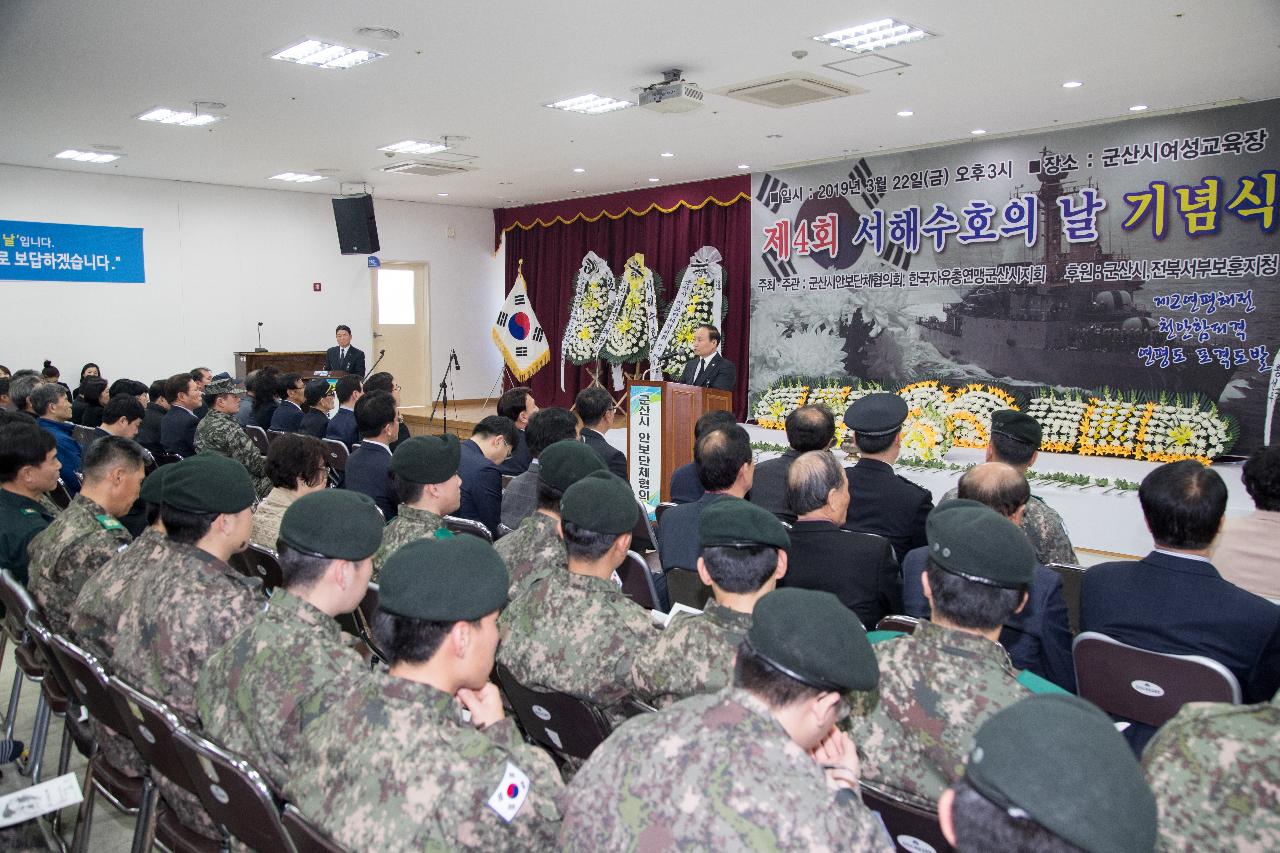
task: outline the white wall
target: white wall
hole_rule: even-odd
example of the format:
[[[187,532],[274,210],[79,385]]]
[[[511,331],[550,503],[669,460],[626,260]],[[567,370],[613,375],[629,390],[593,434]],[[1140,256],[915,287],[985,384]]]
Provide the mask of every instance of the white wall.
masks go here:
[[[0,282],[0,362],[13,369],[39,366],[48,357],[62,370],[64,380],[74,386],[82,363],[97,362],[109,380],[126,376],[147,382],[200,364],[235,373],[232,352],[256,347],[256,321],[263,320],[263,345],[272,350],[318,350],[333,345],[333,326],[348,323],[372,366],[375,351],[370,336],[370,277],[365,257],[340,255],[329,195],[243,188],[0,165],[0,219],[144,228],[146,284]],[[491,210],[375,199],[382,260],[428,263],[433,384],[439,383],[450,347],[456,348],[465,371],[455,377],[452,392],[460,398],[485,397],[503,366],[488,331],[503,299],[503,258],[493,254],[493,222]]]

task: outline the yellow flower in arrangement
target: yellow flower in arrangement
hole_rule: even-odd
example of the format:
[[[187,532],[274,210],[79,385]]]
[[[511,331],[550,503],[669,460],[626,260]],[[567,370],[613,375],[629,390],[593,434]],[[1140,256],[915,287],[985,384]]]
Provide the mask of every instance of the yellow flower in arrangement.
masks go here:
[[[592,336],[592,330],[588,327],[584,327],[578,332],[578,337],[583,340],[589,340]]]
[[[1181,424],[1168,432],[1168,438],[1171,444],[1181,446],[1189,445],[1195,438],[1195,434],[1191,427],[1185,424]]]
[[[694,336],[694,330],[690,326],[679,330],[675,336],[676,341],[681,344],[688,344],[692,343]]]
[[[619,321],[616,326],[616,332],[626,334],[634,325],[630,317],[625,317]]]

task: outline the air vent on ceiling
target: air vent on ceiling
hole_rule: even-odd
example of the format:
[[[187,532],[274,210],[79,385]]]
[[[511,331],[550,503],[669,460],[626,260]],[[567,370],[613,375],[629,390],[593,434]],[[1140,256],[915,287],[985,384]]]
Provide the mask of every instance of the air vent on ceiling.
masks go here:
[[[458,174],[473,171],[473,167],[429,161],[408,161],[381,168],[381,171],[402,174],[410,174],[420,176],[438,176]]]
[[[785,108],[863,93],[868,90],[836,84],[816,77],[788,75],[731,86],[718,90],[721,95],[772,108]]]

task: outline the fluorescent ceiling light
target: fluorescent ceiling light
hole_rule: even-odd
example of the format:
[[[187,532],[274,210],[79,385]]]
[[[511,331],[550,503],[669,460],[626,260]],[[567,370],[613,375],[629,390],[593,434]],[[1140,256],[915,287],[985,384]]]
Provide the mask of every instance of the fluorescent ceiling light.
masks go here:
[[[223,116],[207,113],[197,113],[190,110],[178,110],[160,107],[155,107],[135,117],[139,120],[158,123],[191,127],[205,126],[223,120]]]
[[[586,171],[585,168],[579,167],[574,167],[573,170],[574,173],[583,173]]]
[[[815,36],[814,40],[857,53],[867,52],[930,38],[933,34],[912,25],[889,18]]]
[[[649,177],[647,180],[650,182],[657,182],[661,179],[657,177]]]
[[[913,111],[909,110],[901,110],[896,113],[897,116],[902,117],[909,117],[913,115]]]
[[[299,183],[306,183],[324,180],[326,176],[313,174],[288,172],[285,172],[271,176],[270,180],[275,180]]]
[[[566,111],[592,115],[611,112],[633,106],[632,102],[618,100],[593,94],[588,94],[566,99],[545,105],[545,106]]]
[[[983,135],[988,132],[984,129],[978,128],[970,131],[971,135]]]
[[[387,53],[356,48],[316,39],[304,39],[271,54],[270,58],[323,69],[336,70],[345,69],[368,63],[387,56]]]
[[[738,164],[737,168],[745,170],[750,168],[749,164],[743,163],[739,164]]]
[[[1137,104],[1130,107],[1128,111],[1137,112],[1146,111],[1148,108],[1148,106],[1143,104]]]
[[[442,142],[405,140],[397,143],[381,147],[377,150],[386,152],[423,155],[437,153],[447,150],[452,147]]]
[[[450,193],[444,192],[438,192],[435,194],[439,197],[448,197]]]
[[[1080,81],[1068,81],[1063,83],[1062,86],[1064,88],[1072,89],[1081,87],[1084,84]]]
[[[96,164],[103,164],[112,162],[120,158],[118,154],[71,149],[66,149],[52,156],[56,158]]]
[[[659,155],[664,158],[669,158],[674,157],[674,153],[667,151],[669,152],[663,152]]]

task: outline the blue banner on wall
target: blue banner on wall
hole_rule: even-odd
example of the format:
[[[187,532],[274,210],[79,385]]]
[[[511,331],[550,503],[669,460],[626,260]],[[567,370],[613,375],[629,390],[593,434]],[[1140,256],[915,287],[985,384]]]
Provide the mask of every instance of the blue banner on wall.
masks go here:
[[[5,220],[0,220],[0,280],[144,283],[145,279],[143,244],[143,229]]]

